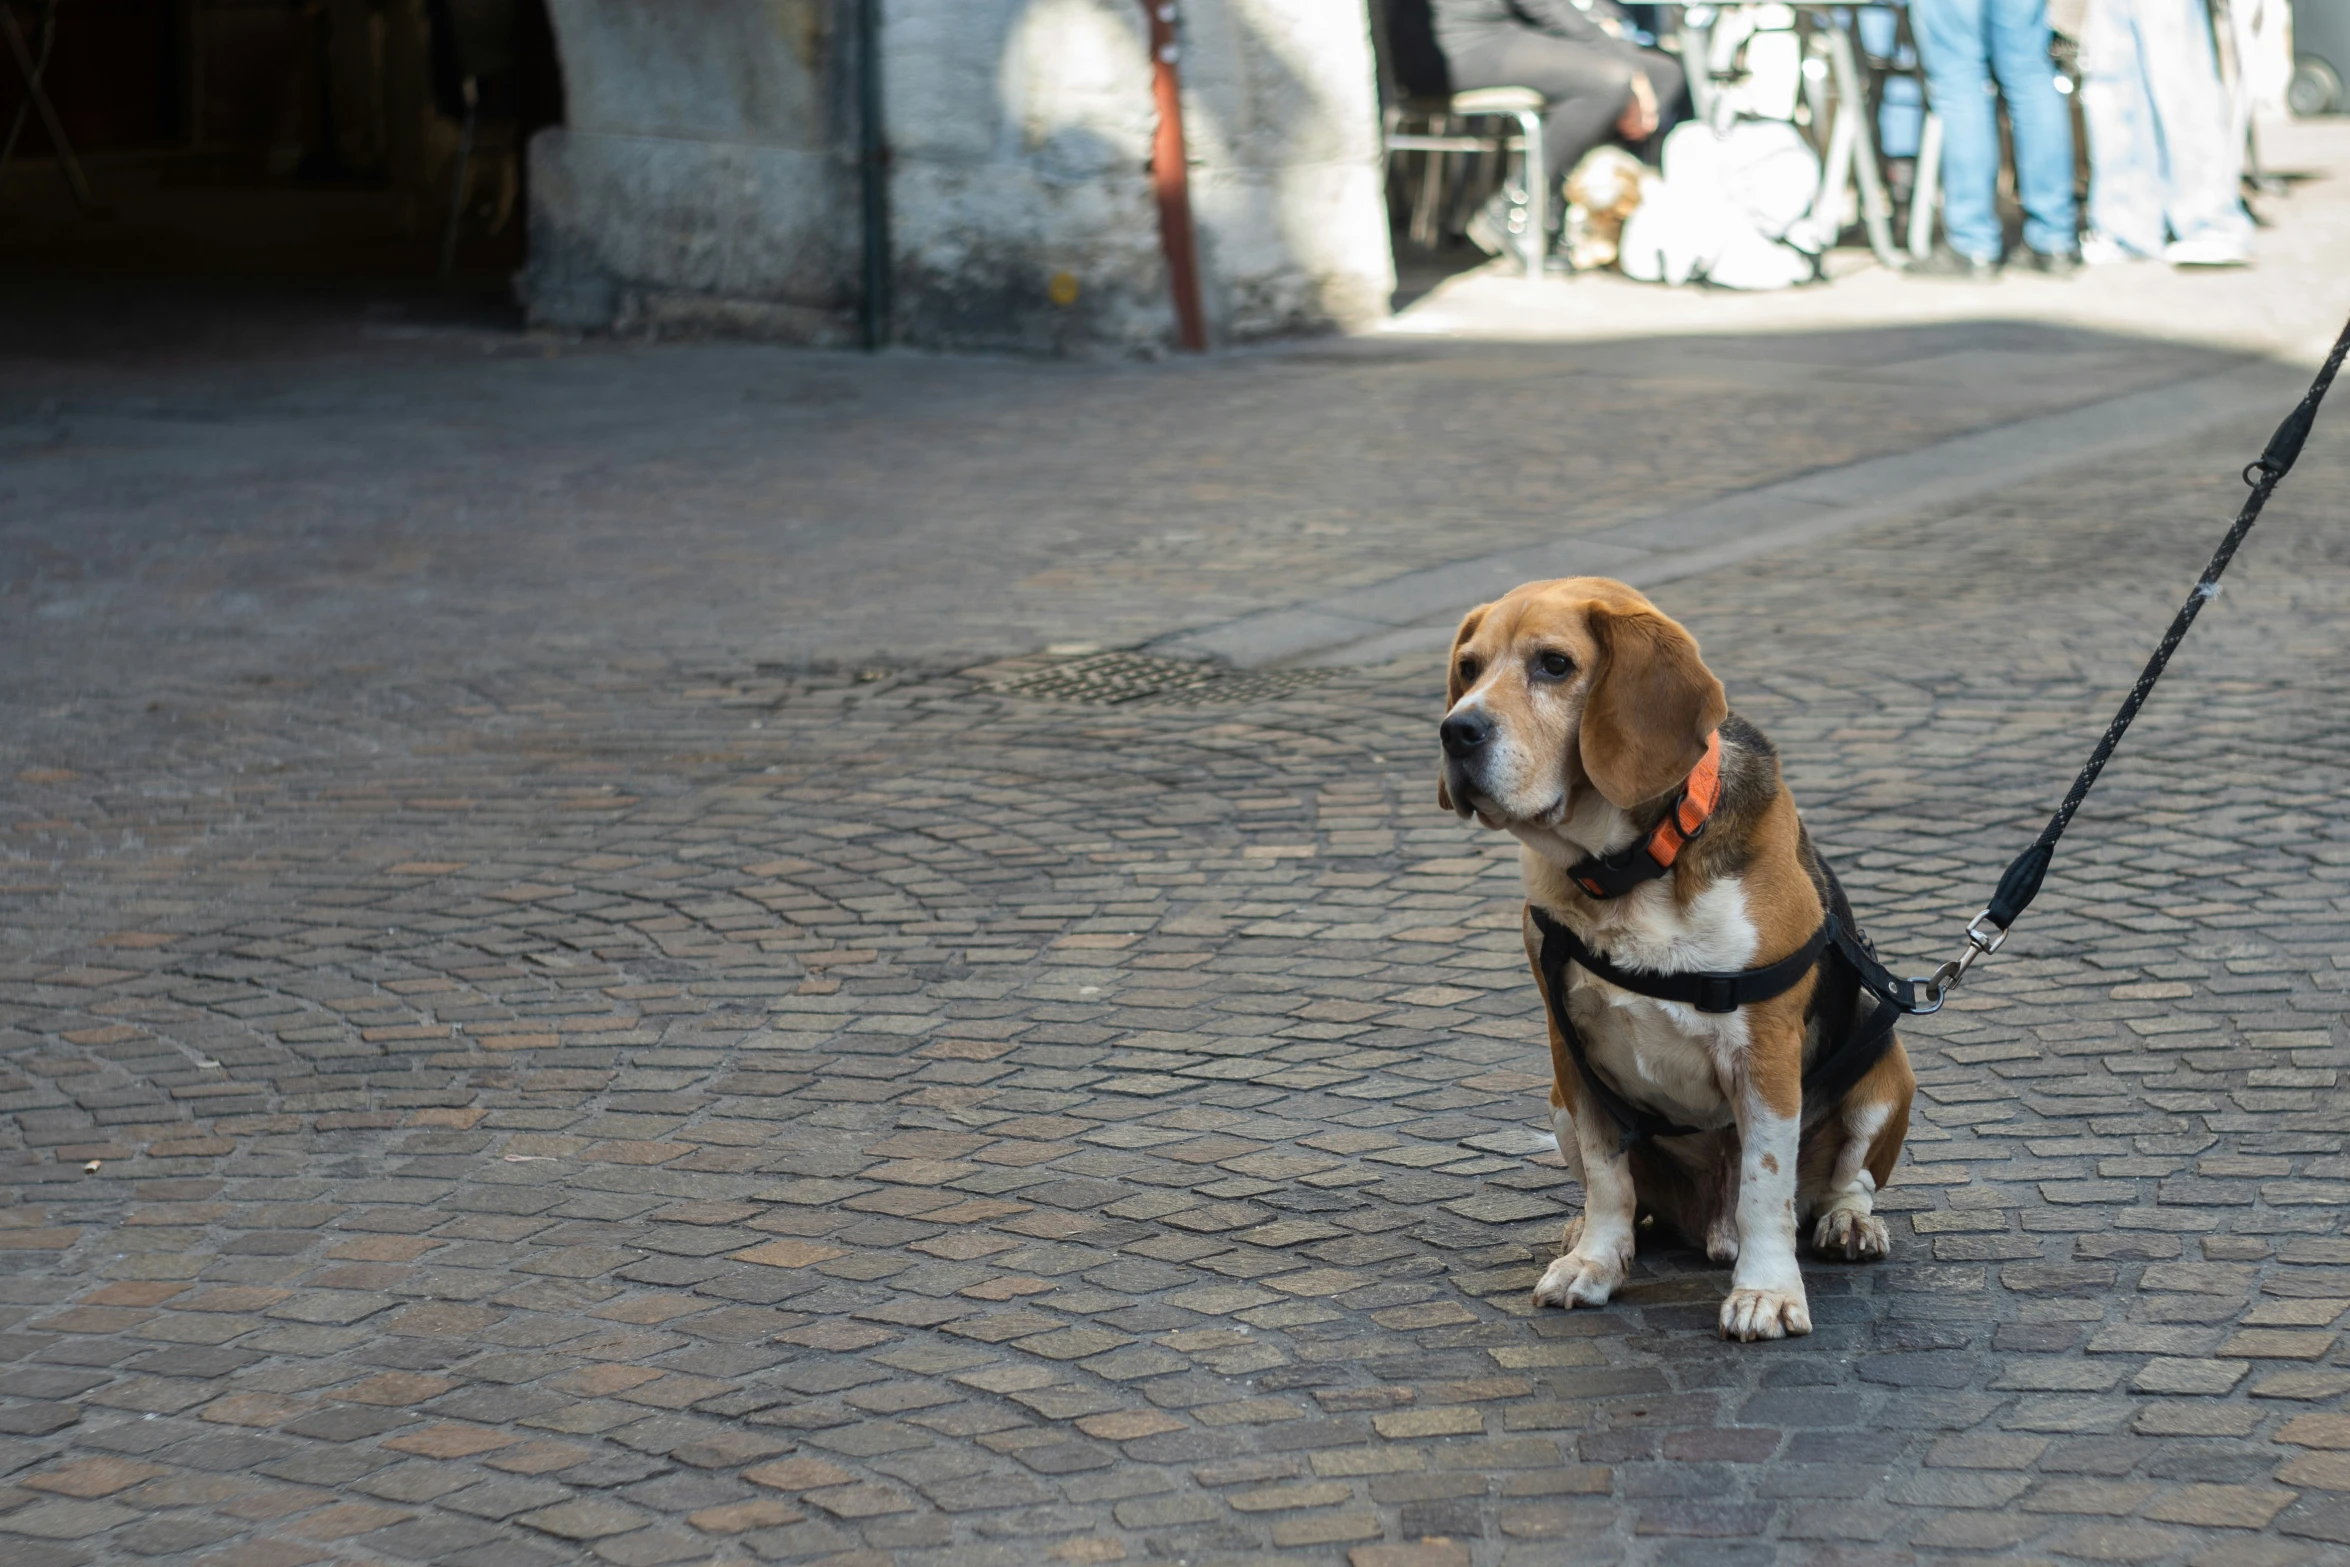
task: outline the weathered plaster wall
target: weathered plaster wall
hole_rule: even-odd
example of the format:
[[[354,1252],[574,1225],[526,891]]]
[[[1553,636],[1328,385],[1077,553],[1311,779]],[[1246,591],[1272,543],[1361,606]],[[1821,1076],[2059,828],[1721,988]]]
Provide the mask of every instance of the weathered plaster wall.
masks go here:
[[[1147,165],[1156,118],[1140,0],[899,0],[888,8],[884,46],[904,327],[913,342],[1055,351],[1080,343],[1132,350],[1166,346],[1175,334]],[[1193,200],[1211,334],[1222,342],[1361,323],[1384,314],[1393,279],[1382,193],[1374,73],[1364,7],[1335,0],[1189,0],[1183,11],[1182,81]],[[1062,271],[1080,284],[1074,304],[1055,305],[1046,284]]]
[[[847,9],[828,0],[553,0],[572,121],[533,145],[533,312],[545,320],[592,327],[644,321],[822,340],[845,336],[855,314],[860,246]],[[899,338],[917,346],[1049,353],[1156,352],[1175,336],[1147,166],[1155,117],[1140,0],[887,0],[882,38]],[[1382,315],[1392,285],[1367,22],[1360,0],[1191,0],[1184,14],[1185,105],[1194,203],[1212,334],[1221,342],[1358,324]],[[1075,298],[1051,288],[1061,273],[1076,281]]]
[[[1146,166],[1154,122],[1140,6],[1112,0],[961,0],[960,4],[899,1],[886,7],[883,38],[900,324],[906,341],[943,346],[1067,353],[1094,346],[1136,350],[1172,340],[1173,322]],[[1062,272],[1077,280],[1077,297],[1066,306],[1053,303],[1049,280]]]
[[[1217,0],[1188,7],[1183,69],[1194,203],[1213,316],[1231,337],[1244,338],[1362,324],[1385,317],[1394,285],[1375,76],[1365,5],[1329,0]]]
[[[535,137],[531,149],[531,257],[526,286],[533,316],[550,323],[586,327],[734,330],[804,341],[845,341],[853,329],[859,247],[856,180],[842,153],[854,138],[853,104],[844,103],[831,0],[549,0],[566,86],[567,124]]]

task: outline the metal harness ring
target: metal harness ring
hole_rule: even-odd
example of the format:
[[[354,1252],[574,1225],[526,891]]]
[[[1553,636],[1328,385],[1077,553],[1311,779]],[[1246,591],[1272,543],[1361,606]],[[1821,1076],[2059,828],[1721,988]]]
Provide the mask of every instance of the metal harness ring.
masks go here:
[[[2004,942],[2008,933],[2005,929],[1989,923],[1990,912],[1987,908],[1966,926],[1967,944],[1957,959],[1942,963],[1932,975],[1910,981],[1927,1004],[1910,1009],[1914,1015],[1929,1015],[1941,1009],[1948,995],[1978,959],[1996,952]]]

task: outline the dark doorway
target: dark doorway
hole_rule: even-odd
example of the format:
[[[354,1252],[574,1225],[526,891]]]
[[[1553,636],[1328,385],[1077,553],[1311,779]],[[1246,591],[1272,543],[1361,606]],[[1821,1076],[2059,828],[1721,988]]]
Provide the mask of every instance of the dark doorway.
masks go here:
[[[15,283],[13,316],[29,303],[166,281],[191,294],[329,295],[388,290],[475,312],[512,308],[507,280],[525,255],[527,139],[564,116],[562,78],[544,0],[0,0],[30,53],[72,158],[64,158],[0,29],[0,136],[18,127],[0,170],[0,269]]]

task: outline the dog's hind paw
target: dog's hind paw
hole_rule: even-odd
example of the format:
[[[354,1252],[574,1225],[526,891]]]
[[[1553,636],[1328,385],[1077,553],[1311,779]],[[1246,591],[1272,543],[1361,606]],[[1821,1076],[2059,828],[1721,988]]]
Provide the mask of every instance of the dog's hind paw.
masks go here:
[[[1734,1264],[1740,1255],[1740,1245],[1734,1216],[1724,1215],[1716,1218],[1708,1227],[1705,1242],[1705,1251],[1709,1261],[1722,1266]]]
[[[1881,1260],[1890,1253],[1889,1234],[1883,1221],[1874,1215],[1847,1208],[1835,1208],[1821,1217],[1815,1230],[1813,1246],[1817,1254],[1855,1262]]]

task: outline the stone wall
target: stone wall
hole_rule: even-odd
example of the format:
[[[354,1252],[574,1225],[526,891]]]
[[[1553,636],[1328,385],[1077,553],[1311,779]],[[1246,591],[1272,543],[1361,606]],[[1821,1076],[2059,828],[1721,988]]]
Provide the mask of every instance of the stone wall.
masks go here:
[[[1189,6],[1183,65],[1193,190],[1212,321],[1238,339],[1367,323],[1386,317],[1394,280],[1384,193],[1384,166],[1373,58],[1365,6],[1336,0],[1219,0]]]
[[[840,151],[855,129],[829,0],[549,0],[566,84],[566,125],[539,133],[530,147],[531,227],[526,292],[534,320],[587,329],[730,330],[808,342],[846,341],[853,329],[859,240],[855,173]]]
[[[569,123],[533,142],[529,304],[537,320],[588,329],[724,330],[813,342],[848,341],[856,319],[861,251],[849,0],[551,0],[567,80]],[[1140,0],[884,0],[882,41],[899,340],[921,347],[1065,354],[1156,352],[1175,338],[1147,165],[1155,116]],[[1203,278],[1212,337],[1226,342],[1357,325],[1383,315],[1393,280],[1382,197],[1374,73],[1363,6],[1331,0],[1192,0],[1183,17],[1185,108]]]

